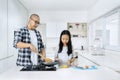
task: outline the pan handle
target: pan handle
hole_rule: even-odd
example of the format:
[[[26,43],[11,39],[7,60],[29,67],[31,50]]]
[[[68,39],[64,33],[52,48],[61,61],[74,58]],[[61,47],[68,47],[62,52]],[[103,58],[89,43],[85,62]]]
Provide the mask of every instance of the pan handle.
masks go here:
[[[38,53],[35,53],[42,58],[43,61],[45,58],[42,54]]]

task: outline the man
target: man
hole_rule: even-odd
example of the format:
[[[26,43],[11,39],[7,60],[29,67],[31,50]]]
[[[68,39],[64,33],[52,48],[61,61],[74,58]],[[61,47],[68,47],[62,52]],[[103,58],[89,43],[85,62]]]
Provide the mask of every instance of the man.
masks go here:
[[[42,61],[40,60],[44,60],[46,57],[45,51],[41,36],[39,32],[39,31],[36,30],[36,29],[40,23],[40,21],[39,23],[40,19],[38,15],[36,14],[32,14],[29,19],[28,24],[26,27],[21,28],[17,31],[15,31],[14,36],[14,42],[13,46],[16,48],[18,48],[18,54],[17,63],[15,63],[19,66],[26,66],[33,65],[37,65]],[[40,56],[37,55],[39,54]]]

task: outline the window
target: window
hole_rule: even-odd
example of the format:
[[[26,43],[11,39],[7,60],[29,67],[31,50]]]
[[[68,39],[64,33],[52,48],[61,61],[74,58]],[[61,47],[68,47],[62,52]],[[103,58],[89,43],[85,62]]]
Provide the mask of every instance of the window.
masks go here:
[[[95,39],[97,38],[97,39],[99,38],[101,42],[102,47],[106,49],[111,50],[120,51],[120,8],[116,8],[116,9],[104,15],[93,21],[90,25],[90,36],[93,36],[88,38],[92,40],[90,40],[90,45],[93,45]]]
[[[108,42],[107,45],[114,46],[120,46],[119,32],[119,16],[118,12],[116,13],[115,13],[111,15],[106,18],[106,33],[107,37],[106,35],[107,38],[106,38]]]
[[[120,25],[119,18],[119,12],[116,12],[110,15],[105,18],[106,24],[105,22],[106,26],[106,46],[113,47],[119,47],[120,45],[120,27],[119,23]]]
[[[100,19],[93,22],[91,26],[91,30],[90,28],[91,31],[90,36],[93,36],[90,38],[91,40],[90,39],[91,43],[90,45],[93,46],[96,44],[96,39],[99,44],[99,47],[102,48],[103,48],[103,34],[104,26],[103,28],[104,24],[103,25],[104,21],[104,18],[100,18]],[[98,40],[99,40],[99,41],[98,42]]]

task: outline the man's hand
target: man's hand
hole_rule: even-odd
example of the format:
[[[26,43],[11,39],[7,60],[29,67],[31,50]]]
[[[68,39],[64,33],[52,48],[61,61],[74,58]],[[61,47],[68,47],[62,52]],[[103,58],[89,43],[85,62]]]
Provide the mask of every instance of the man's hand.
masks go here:
[[[38,53],[37,49],[34,45],[30,44],[29,46],[31,50],[32,51],[36,53]]]
[[[37,54],[42,57],[40,58],[44,61],[46,57],[44,56],[40,53]]]

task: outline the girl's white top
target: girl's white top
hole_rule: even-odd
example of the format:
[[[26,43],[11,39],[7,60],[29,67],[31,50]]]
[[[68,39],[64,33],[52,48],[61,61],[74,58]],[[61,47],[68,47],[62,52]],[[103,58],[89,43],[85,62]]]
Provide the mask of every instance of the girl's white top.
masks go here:
[[[68,49],[67,47],[63,47],[62,51],[59,53],[58,54],[58,49],[59,49],[58,47],[55,54],[55,58],[56,56],[60,61],[60,65],[66,64],[68,61],[69,60],[73,57],[73,54],[70,54],[69,57],[67,53]]]

